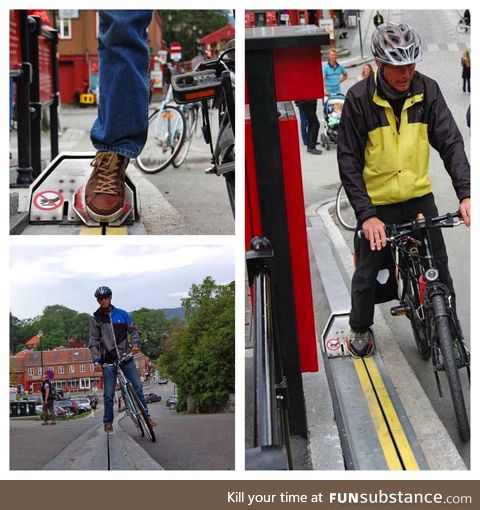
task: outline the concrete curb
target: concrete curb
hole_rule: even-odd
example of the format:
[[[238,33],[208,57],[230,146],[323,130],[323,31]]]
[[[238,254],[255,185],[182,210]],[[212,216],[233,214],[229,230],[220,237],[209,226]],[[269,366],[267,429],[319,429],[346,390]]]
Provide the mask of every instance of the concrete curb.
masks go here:
[[[161,466],[142,449],[131,437],[122,430],[118,422],[122,419],[123,415],[114,419],[114,432],[110,433],[109,442],[110,466],[107,461],[107,441],[106,434],[103,429],[103,424],[95,425],[83,433],[66,447],[62,452],[44,466],[42,470],[108,470],[109,466],[111,470],[164,470]]]
[[[377,310],[375,316],[375,328],[377,343],[385,368],[389,374],[425,455],[428,464],[431,470],[466,470],[467,468],[465,464],[443,424],[438,417],[422,387],[407,362],[394,338],[393,334],[381,313]],[[353,260],[351,252],[338,228],[332,218],[329,211],[335,203],[330,202],[326,204],[317,204],[317,211],[327,232],[338,262],[342,265],[345,272],[350,278],[353,274]],[[438,448],[439,443],[442,447]]]

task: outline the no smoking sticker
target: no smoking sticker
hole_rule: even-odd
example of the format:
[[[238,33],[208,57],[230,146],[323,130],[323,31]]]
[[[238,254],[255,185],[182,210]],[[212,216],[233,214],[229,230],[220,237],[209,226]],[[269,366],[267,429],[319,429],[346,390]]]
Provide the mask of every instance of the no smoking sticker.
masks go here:
[[[37,209],[45,211],[49,211],[54,210],[62,206],[64,201],[63,197],[59,192],[55,191],[42,191],[35,196],[33,200],[33,204]]]

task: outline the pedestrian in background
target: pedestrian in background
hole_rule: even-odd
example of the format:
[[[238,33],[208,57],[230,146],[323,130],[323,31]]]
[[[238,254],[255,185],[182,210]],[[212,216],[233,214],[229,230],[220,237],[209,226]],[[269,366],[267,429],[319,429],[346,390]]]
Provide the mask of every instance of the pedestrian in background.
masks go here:
[[[42,399],[43,413],[43,418],[42,425],[48,425],[50,420],[50,425],[56,425],[56,421],[54,407],[54,403],[56,395],[55,387],[53,382],[54,374],[53,370],[48,370],[45,372],[46,377],[43,382],[41,388]]]
[[[471,65],[469,51],[467,50],[463,52],[461,60],[462,69],[463,89],[464,94],[467,90],[470,94],[470,80],[471,68],[470,70]]]
[[[362,71],[358,78],[358,81],[360,81],[366,78],[372,74],[373,74],[373,69],[371,65],[369,64],[365,64],[362,69]]]
[[[334,48],[330,48],[328,52],[328,60],[323,67],[323,71],[325,86],[326,95],[341,94],[340,84],[348,78],[348,75],[343,65],[337,62],[337,52]]]
[[[373,20],[375,27],[377,27],[385,22],[383,17],[378,10],[377,10]]]
[[[322,154],[322,151],[316,148],[320,124],[316,114],[317,104],[317,99],[312,100],[297,101],[296,103],[299,108],[301,120],[301,129],[303,142],[307,147],[307,152],[311,154],[318,155]],[[304,120],[304,126],[302,130],[302,115]]]

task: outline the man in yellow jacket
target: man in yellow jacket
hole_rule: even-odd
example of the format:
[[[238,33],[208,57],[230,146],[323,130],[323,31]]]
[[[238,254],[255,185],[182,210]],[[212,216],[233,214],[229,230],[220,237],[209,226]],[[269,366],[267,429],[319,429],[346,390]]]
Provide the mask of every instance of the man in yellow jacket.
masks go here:
[[[466,225],[470,225],[470,166],[466,156],[462,137],[436,81],[414,70],[416,63],[422,60],[422,47],[420,37],[412,27],[401,23],[384,23],[376,29],[372,38],[372,51],[379,70],[373,75],[351,87],[347,93],[339,129],[337,156],[341,181],[357,216],[358,229],[363,231],[364,239],[355,239],[356,269],[352,281],[352,306],[350,314],[350,331],[347,346],[352,355],[360,357],[372,354],[375,347],[370,327],[373,323],[375,296],[375,279],[387,256],[385,224],[405,222],[414,219],[420,212],[427,216],[438,215],[432,192],[432,186],[428,171],[430,145],[438,151],[450,176],[459,201],[459,208]],[[447,255],[441,231],[435,230],[430,233],[441,280],[447,286],[454,298],[453,283],[449,272]]]

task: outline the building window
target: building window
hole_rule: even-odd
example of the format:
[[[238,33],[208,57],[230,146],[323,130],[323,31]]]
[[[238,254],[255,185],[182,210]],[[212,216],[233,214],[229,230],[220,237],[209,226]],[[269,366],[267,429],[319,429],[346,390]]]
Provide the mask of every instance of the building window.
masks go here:
[[[42,374],[42,367],[38,367],[37,372],[37,373],[40,377]]]
[[[70,365],[69,368],[69,373],[74,373],[75,371],[75,367],[74,365]]]
[[[85,372],[85,365],[83,364],[81,365],[80,366],[80,372]]]
[[[30,376],[34,376],[34,368],[28,368],[28,375]]]
[[[80,381],[80,389],[90,389],[91,385],[90,383],[90,379],[88,378],[81,378]]]
[[[72,34],[71,21],[72,20],[68,19],[57,18],[57,25],[58,35],[60,39],[72,39]]]
[[[59,366],[58,369],[58,374],[64,374],[64,366]]]
[[[95,370],[94,364],[90,364],[90,371],[92,372],[96,371]]]
[[[54,367],[53,366],[49,366],[48,365],[47,370],[52,370],[50,371],[54,372]]]

